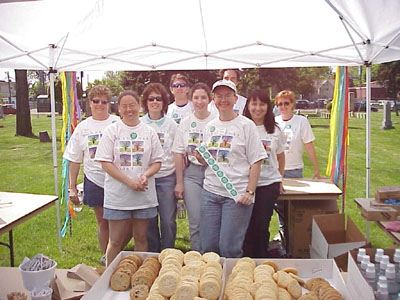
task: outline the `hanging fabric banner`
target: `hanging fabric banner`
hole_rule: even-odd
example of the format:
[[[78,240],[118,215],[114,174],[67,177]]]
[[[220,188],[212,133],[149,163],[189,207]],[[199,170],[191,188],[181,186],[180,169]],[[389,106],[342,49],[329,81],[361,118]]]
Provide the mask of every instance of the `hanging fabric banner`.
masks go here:
[[[332,106],[330,124],[330,145],[328,161],[326,173],[337,186],[342,177],[342,189],[343,195],[345,195],[346,189],[347,167],[347,147],[349,144],[348,119],[349,109],[349,103],[348,92],[349,88],[348,71],[348,67],[336,67],[336,75],[334,91],[334,96],[332,102]],[[344,210],[345,199],[343,196],[342,210]]]
[[[77,95],[76,72],[61,72],[60,76],[62,87],[62,91],[63,113],[62,112],[63,125],[61,133],[61,150],[63,154],[68,142],[81,117],[80,111],[81,111]],[[62,173],[61,192],[60,201],[62,205],[65,201],[66,210],[64,224],[61,230],[61,234],[64,238],[67,228],[70,217],[75,217],[75,213],[69,200],[69,195],[68,191],[69,185],[69,176],[68,161],[64,159],[62,161]]]

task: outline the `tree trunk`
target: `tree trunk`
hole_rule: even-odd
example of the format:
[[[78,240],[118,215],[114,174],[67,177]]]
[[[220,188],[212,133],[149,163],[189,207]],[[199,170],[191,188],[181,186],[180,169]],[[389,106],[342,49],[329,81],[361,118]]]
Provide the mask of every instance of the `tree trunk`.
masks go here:
[[[16,78],[16,104],[17,108],[16,121],[16,136],[20,136],[33,137],[34,135],[32,131],[32,127],[31,123],[29,101],[29,91],[27,79],[27,70],[15,70]]]

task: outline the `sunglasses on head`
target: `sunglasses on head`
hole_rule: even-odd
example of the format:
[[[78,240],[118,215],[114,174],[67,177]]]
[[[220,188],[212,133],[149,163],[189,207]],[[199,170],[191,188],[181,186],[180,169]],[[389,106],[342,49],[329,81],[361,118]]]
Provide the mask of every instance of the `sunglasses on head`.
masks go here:
[[[279,106],[289,106],[290,104],[290,102],[280,102],[276,105]]]
[[[96,104],[99,104],[101,101],[101,104],[108,104],[108,101],[107,100],[93,99],[92,102]]]
[[[182,88],[187,86],[187,84],[185,83],[175,83],[171,85],[173,86],[172,87],[176,88],[181,87]]]
[[[155,101],[162,102],[162,96],[150,96],[146,99],[150,102],[154,102]]]

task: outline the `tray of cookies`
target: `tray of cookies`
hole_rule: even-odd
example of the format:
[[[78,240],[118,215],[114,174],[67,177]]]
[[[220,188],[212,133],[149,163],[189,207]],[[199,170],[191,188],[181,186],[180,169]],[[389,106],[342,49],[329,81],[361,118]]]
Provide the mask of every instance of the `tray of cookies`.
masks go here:
[[[177,249],[165,249],[160,254],[156,253],[123,251],[119,254],[96,282],[88,293],[81,299],[88,299],[163,300],[192,300],[196,297],[212,300],[217,300],[222,296],[224,259],[217,254],[212,252],[201,254],[196,251],[191,251],[184,253]]]
[[[339,300],[341,299],[350,300],[351,298],[337,266],[333,259],[253,259],[245,257],[238,259],[225,259],[224,272],[224,287],[223,300],[230,300],[239,299],[248,300],[271,299],[280,299],[316,300],[320,299]]]

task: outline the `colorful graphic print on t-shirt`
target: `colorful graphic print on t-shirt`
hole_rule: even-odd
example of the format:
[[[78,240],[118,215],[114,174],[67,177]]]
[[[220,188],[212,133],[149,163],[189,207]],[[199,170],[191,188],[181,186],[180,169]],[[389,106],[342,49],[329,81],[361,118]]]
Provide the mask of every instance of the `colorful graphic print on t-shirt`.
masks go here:
[[[136,141],[124,140],[120,140],[119,143],[119,148],[120,166],[123,167],[138,167],[142,166],[142,162],[144,151],[144,141]]]

